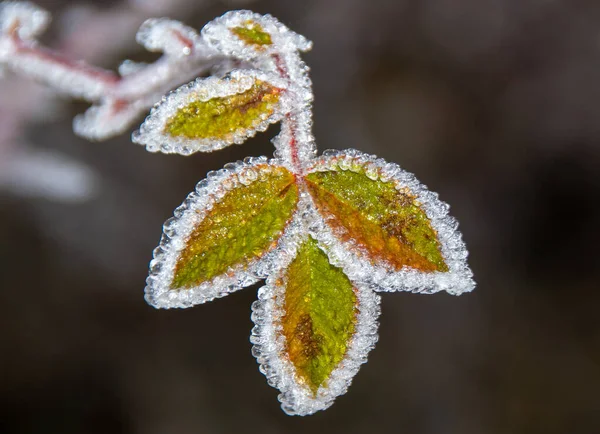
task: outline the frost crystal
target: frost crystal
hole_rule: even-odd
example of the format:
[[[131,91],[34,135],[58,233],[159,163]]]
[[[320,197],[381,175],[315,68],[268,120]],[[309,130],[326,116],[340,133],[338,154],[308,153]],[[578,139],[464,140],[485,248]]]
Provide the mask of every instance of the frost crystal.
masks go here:
[[[466,261],[468,254],[455,220],[447,214],[449,207],[401,167],[355,150],[329,151],[318,157],[312,131],[312,91],[308,70],[299,53],[311,49],[311,42],[292,31],[272,17],[245,11],[230,12],[206,25],[200,33],[174,20],[154,19],[144,22],[136,38],[146,49],[164,53],[153,65],[124,61],[117,74],[65,59],[38,47],[32,37],[46,26],[47,14],[28,4],[5,3],[0,11],[0,66],[38,78],[67,93],[85,98],[95,104],[74,122],[77,133],[98,140],[126,130],[142,112],[155,105],[132,139],[152,152],[188,154],[213,151],[243,141],[278,121],[282,129],[274,139],[275,159],[251,158],[208,174],[165,224],[159,246],[155,249],[145,292],[148,303],[157,308],[184,308],[211,301],[266,278],[251,311],[255,326],[252,332],[253,351],[270,385],[279,389],[283,411],[292,415],[308,415],[331,406],[336,397],[345,393],[376,342],[380,299],[378,292],[406,291],[428,293],[443,291],[456,295],[473,290],[475,284]],[[197,78],[211,67],[214,74],[206,78]]]

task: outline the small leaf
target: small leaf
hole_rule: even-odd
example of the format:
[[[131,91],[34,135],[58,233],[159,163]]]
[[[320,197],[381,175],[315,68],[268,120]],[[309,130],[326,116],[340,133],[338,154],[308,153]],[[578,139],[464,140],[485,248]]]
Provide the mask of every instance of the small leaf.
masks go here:
[[[282,233],[295,210],[298,198],[298,191],[293,174],[283,167],[271,168],[265,165],[256,167],[257,171],[262,172],[260,178],[249,185],[241,185],[227,193],[207,214],[205,218],[195,227],[177,261],[171,289],[183,289],[193,287],[209,281],[215,277],[238,265],[260,257],[267,250],[272,247]]]
[[[279,121],[282,116],[280,106],[284,84],[275,84],[278,79],[267,74],[255,71],[236,70],[232,72],[228,78],[220,79],[213,77],[197,80],[171,93],[153,109],[134,137],[135,142],[146,145],[147,149],[152,152],[177,153],[187,155],[198,151],[207,152],[223,148],[234,143],[240,143],[257,132],[265,130],[269,124]]]
[[[232,33],[238,37],[247,44],[259,47],[267,46],[272,44],[272,39],[270,34],[266,32],[262,26],[253,20],[247,20],[239,26],[234,27],[231,29]]]
[[[352,284],[341,269],[330,264],[328,257],[318,246],[314,239],[310,238],[301,247],[287,270],[285,278],[286,283],[285,292],[284,316],[281,321],[287,344],[287,355],[294,365],[298,376],[315,395],[320,386],[325,386],[331,373],[344,357],[351,337],[354,333],[357,310],[357,301]]]
[[[157,268],[151,275],[147,289],[149,303],[159,307],[183,307],[189,304],[199,304],[257,281],[257,266],[268,254],[272,255],[295,212],[299,195],[294,175],[283,167],[267,163],[264,159],[260,164],[243,165],[232,172],[226,170],[199,184],[198,193],[192,193],[183,205],[175,213],[176,217],[165,224],[165,236],[150,268]]]
[[[261,68],[268,68],[270,63],[268,58],[274,53],[290,53],[300,51],[307,51],[311,49],[312,43],[304,37],[294,32],[270,15],[261,15],[250,11],[238,10],[228,12],[207,24],[202,30],[201,35],[207,45],[226,56],[253,62],[260,58]]]
[[[250,340],[255,344],[253,351],[270,384],[280,389],[282,393],[279,397],[284,411],[289,414],[307,415],[329,407],[337,396],[345,393],[361,364],[366,362],[367,355],[376,343],[379,311],[379,298],[370,287],[352,282],[342,269],[332,264],[328,256],[315,239],[308,235],[298,246],[294,256],[288,260],[289,264],[270,276],[265,287],[259,291],[259,301],[253,304],[253,320],[257,323]]]
[[[438,271],[445,272],[449,270],[441,251],[437,234],[416,196],[406,188],[399,188],[393,180],[371,179],[377,176],[377,172],[367,174],[368,168],[356,162],[350,164],[341,160],[341,165],[332,170],[313,172],[306,176],[307,186],[320,213],[326,217],[335,234],[345,241],[351,240],[367,252],[373,264],[383,260],[397,270],[407,267],[426,272]]]

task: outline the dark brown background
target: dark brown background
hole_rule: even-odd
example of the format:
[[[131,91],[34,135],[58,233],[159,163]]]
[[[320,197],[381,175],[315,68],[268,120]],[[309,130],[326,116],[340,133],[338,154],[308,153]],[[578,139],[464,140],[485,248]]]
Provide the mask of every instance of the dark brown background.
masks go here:
[[[102,143],[91,143],[72,135],[71,118],[86,106],[69,102],[65,113],[52,122],[33,121],[23,137],[40,149],[58,150],[91,166],[101,178],[99,194],[82,204],[65,204],[0,192],[0,431],[7,433],[320,433],[358,433],[467,434],[600,433],[599,219],[600,215],[600,3],[595,0],[320,0],[298,1],[257,0],[246,6],[273,15],[314,41],[314,50],[304,57],[312,69],[315,92],[315,133],[321,149],[354,147],[401,164],[452,205],[451,213],[460,221],[478,286],[475,292],[457,298],[447,295],[383,294],[379,343],[345,395],[330,409],[308,418],[285,417],[250,352],[250,305],[256,296],[256,286],[209,304],[182,311],[157,311],[145,304],[142,293],[151,252],[159,240],[162,224],[205,173],[248,155],[270,155],[277,127],[239,147],[186,157],[151,154],[131,143],[128,135]],[[180,18],[198,28],[230,7],[225,2],[211,1]],[[143,52],[127,49],[102,66],[114,68],[123,57],[144,58]],[[54,12],[66,8],[66,2],[39,2]]]

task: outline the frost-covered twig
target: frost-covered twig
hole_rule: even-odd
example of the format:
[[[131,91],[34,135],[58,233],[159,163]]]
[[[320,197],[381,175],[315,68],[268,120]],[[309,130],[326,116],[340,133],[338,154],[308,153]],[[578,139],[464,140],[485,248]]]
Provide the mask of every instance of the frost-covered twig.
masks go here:
[[[74,128],[77,133],[87,138],[101,140],[122,133],[145,111],[160,100],[162,96],[176,86],[202,74],[225,59],[214,50],[208,47],[193,29],[178,22],[166,19],[150,19],[143,24],[138,33],[137,40],[150,51],[158,51],[164,53],[156,62],[149,64],[137,64],[127,61],[122,64],[118,74],[73,60],[47,48],[40,46],[35,39],[48,25],[50,18],[47,12],[29,3],[9,2],[0,5],[0,64],[16,72],[38,80],[67,95],[94,103],[88,111],[75,119]]]
[[[61,102],[50,88],[35,84],[18,75],[9,73],[3,74],[2,62],[0,62],[0,189],[6,189],[16,194],[69,202],[85,200],[98,191],[100,177],[89,165],[64,155],[57,150],[39,151],[26,138],[26,132],[32,123],[46,122],[60,116]],[[150,14],[187,14],[205,6],[210,0],[124,0],[108,8],[98,9],[90,5],[76,4],[68,7],[58,18],[58,38],[55,45],[63,58],[84,58],[89,62],[106,61],[134,47],[135,42],[131,37]],[[62,175],[64,173],[77,174],[77,178]],[[134,64],[126,62],[124,69]],[[5,2],[0,7],[5,8]]]

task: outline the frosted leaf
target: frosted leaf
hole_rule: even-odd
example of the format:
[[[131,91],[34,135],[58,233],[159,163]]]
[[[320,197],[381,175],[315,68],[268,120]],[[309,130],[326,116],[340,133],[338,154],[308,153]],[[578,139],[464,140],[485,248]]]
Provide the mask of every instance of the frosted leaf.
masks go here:
[[[136,120],[142,116],[146,109],[145,105],[139,102],[130,104],[126,101],[116,100],[109,100],[99,105],[95,105],[91,107],[84,113],[76,116],[73,123],[73,128],[75,133],[91,140],[105,140],[127,131],[134,122]]]
[[[440,201],[435,193],[430,192],[411,175],[396,165],[355,150],[329,152],[316,160],[307,177],[311,180],[311,174],[348,172],[361,174],[366,178],[384,179],[399,193],[415,200],[410,206],[423,212],[425,217],[394,214],[392,220],[375,216],[365,215],[366,220],[337,214],[312,191],[313,222],[311,232],[323,243],[331,247],[333,256],[337,257],[347,274],[352,278],[375,284],[382,291],[407,291],[429,293],[444,291],[457,295],[474,289],[471,270],[466,262],[467,252],[455,219],[447,215],[448,205]],[[369,230],[368,219],[382,225],[383,235],[375,227],[364,235],[356,234],[356,231]],[[389,250],[399,256],[397,261],[387,260],[386,243],[391,243],[396,248]],[[393,204],[377,203],[372,205],[362,201],[362,212],[367,213],[374,207]],[[397,232],[394,219],[400,220],[401,225],[408,226],[413,232]],[[346,189],[360,188],[372,198],[376,195],[362,186],[339,184]],[[419,225],[426,225],[433,230],[419,235]],[[437,244],[425,244],[426,239],[437,236]],[[382,238],[386,234],[392,233],[396,239],[388,241]],[[336,204],[335,192],[331,194],[331,204]],[[352,199],[361,200],[359,190]],[[427,257],[429,262],[422,259],[413,260],[412,257]],[[416,249],[416,254],[405,248]],[[374,248],[370,243],[378,243]],[[401,257],[409,254],[414,256]]]
[[[159,308],[187,307],[206,302],[252,284],[270,274],[272,269],[286,257],[289,244],[299,230],[298,214],[296,210],[299,195],[294,176],[276,161],[262,158],[250,162],[229,164],[225,169],[209,174],[174,212],[174,217],[165,223],[163,236],[150,265],[151,272],[147,280],[146,299],[152,305]]]
[[[202,30],[202,38],[209,44],[225,55],[239,58],[245,60],[252,60],[257,57],[276,52],[305,51],[310,50],[312,43],[302,36],[292,31],[270,15],[261,15],[250,11],[240,10],[229,12],[207,24]]]
[[[198,33],[190,27],[183,25],[181,22],[164,18],[152,18],[145,21],[140,28],[136,36],[136,40],[148,50],[162,52],[170,56],[178,57],[189,56],[197,43],[200,43]]]
[[[198,151],[209,152],[220,149],[235,143],[239,144],[259,131],[263,131],[272,123],[279,121],[283,116],[281,107],[286,104],[284,91],[285,83],[273,75],[251,70],[236,70],[224,79],[213,77],[199,79],[172,92],[153,108],[138,132],[134,133],[133,142],[145,145],[150,152],[176,153],[187,155]]]
[[[265,287],[259,289],[259,300],[252,305],[252,319],[255,324],[252,334],[253,352],[269,384],[281,391],[279,398],[286,413],[292,415],[309,415],[332,406],[336,397],[345,393],[362,364],[366,362],[368,354],[377,341],[377,334],[380,298],[369,286],[348,280],[342,271],[330,263],[326,254],[314,240],[304,236],[278,270],[270,276]]]
[[[51,18],[49,13],[43,9],[32,3],[26,2],[4,2],[0,4],[0,30],[4,35],[16,30],[18,37],[23,40],[28,40],[33,39],[44,31],[50,22]]]

